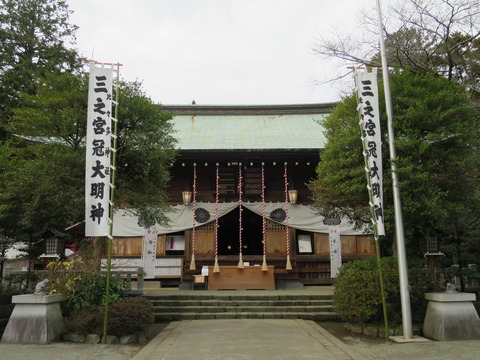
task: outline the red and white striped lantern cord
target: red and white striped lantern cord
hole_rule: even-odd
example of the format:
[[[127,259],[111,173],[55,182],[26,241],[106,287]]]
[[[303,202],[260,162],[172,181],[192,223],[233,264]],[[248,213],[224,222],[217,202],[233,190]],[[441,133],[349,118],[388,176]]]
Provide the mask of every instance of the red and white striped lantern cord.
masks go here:
[[[216,167],[216,171],[215,200],[215,260],[213,272],[217,273],[221,271],[220,270],[218,263],[218,230],[219,226],[218,222],[219,218],[219,166],[217,163]]]
[[[196,189],[197,176],[196,169],[196,165],[194,162],[193,167],[194,165],[193,186],[193,204],[192,208],[193,214],[192,238],[191,242],[192,252],[192,256],[190,266],[190,270],[195,270],[196,268],[195,259],[196,245],[195,241],[196,225],[196,194],[197,196]]]
[[[262,162],[261,175],[261,184],[262,212],[262,236],[263,252],[263,256],[262,271],[268,271],[268,268],[266,258],[266,226],[265,209],[266,205],[265,200],[265,178],[264,165]]]
[[[285,163],[284,173],[285,191],[285,207],[286,217],[285,221],[286,235],[286,249],[287,257],[286,266],[286,270],[292,270],[292,268],[290,258],[290,241],[289,220],[289,214],[288,210],[289,210],[288,188],[288,180],[287,167],[287,163]]]
[[[238,268],[244,269],[243,258],[243,243],[242,234],[243,230],[242,217],[243,208],[242,205],[242,193],[243,195],[242,186],[243,177],[242,174],[242,165],[243,164],[239,163],[239,181],[238,185],[239,201],[238,200],[239,206],[239,257]]]

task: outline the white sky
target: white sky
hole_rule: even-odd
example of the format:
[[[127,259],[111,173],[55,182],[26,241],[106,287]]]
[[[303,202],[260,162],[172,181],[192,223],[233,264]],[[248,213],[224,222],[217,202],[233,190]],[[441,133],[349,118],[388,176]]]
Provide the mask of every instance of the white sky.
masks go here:
[[[281,104],[322,103],[340,99],[338,85],[312,86],[314,79],[327,79],[338,73],[348,71],[344,63],[340,68],[326,62],[312,51],[317,36],[334,28],[342,30],[348,28],[358,31],[358,17],[361,9],[368,7],[375,13],[376,0],[66,0],[73,12],[69,22],[79,26],[77,33],[77,47],[82,55],[100,62],[118,62],[122,64],[121,75],[125,80],[142,80],[144,89],[154,102],[165,104],[189,104],[193,99],[198,104]]]

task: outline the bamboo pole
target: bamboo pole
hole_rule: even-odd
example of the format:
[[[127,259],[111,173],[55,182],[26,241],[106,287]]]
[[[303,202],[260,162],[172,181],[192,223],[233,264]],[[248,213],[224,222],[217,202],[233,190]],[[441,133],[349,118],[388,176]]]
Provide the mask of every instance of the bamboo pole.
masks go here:
[[[104,322],[102,343],[106,344],[108,332],[109,310],[110,295],[111,261],[112,250],[113,228],[114,201],[115,197],[116,164],[117,137],[118,129],[118,104],[120,91],[119,76],[119,65],[117,65],[117,80],[115,100],[115,109],[113,121],[113,145],[112,149],[111,176],[110,204],[109,211],[109,217],[110,221],[109,234],[107,237],[107,261],[106,284],[105,303]]]

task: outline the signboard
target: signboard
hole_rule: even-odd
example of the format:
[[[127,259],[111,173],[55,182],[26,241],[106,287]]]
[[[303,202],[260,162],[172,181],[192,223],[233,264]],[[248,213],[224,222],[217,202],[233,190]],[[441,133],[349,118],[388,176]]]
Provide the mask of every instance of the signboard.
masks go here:
[[[330,258],[331,278],[337,278],[338,270],[342,264],[341,252],[341,248],[340,229],[339,225],[329,225],[329,234],[330,254]]]
[[[166,240],[166,250],[169,251],[184,251],[185,249],[185,237],[182,235],[167,235]]]
[[[112,99],[112,78],[113,70],[110,68],[97,68],[92,64],[90,68],[87,121],[86,147],[85,198],[85,236],[109,236],[109,211],[110,189],[110,171],[111,137]]]
[[[310,235],[298,235],[298,249],[299,253],[311,253],[313,252],[312,248],[312,244]]]
[[[385,235],[383,205],[383,181],[382,148],[378,98],[377,75],[376,67],[372,72],[356,72],[355,77],[358,100],[358,110],[360,114],[360,125],[362,129],[362,140],[364,143],[364,155],[367,160],[367,166],[366,170],[369,177],[368,189],[371,195],[371,205],[374,216],[373,220],[376,225],[377,231],[377,235]]]
[[[157,230],[147,229],[143,239],[142,260],[145,273],[145,279],[151,279],[155,278],[156,257],[157,237]]]

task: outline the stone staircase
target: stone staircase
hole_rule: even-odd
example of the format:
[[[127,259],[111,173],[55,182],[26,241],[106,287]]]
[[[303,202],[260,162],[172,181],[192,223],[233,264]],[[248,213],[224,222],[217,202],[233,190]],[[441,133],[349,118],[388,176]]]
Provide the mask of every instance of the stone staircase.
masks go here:
[[[171,294],[152,296],[147,296],[154,306],[155,310],[155,322],[178,320],[209,319],[301,319],[319,321],[338,321],[338,316],[333,309],[333,295],[292,294],[286,295],[269,294],[265,295],[253,294],[222,294],[222,292],[199,294]]]

